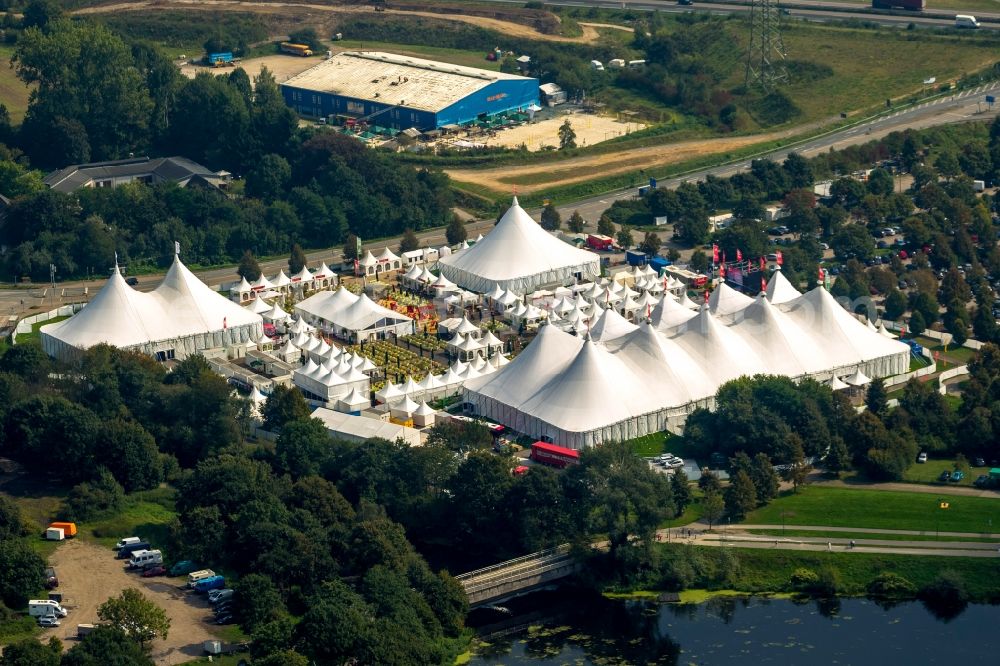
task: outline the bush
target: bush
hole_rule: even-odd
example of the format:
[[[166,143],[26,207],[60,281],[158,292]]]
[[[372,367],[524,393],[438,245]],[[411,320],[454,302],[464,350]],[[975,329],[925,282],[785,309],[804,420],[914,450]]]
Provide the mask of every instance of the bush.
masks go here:
[[[907,579],[897,574],[890,572],[886,572],[881,574],[870,582],[867,587],[867,591],[870,596],[878,598],[912,598],[917,592],[915,585]]]
[[[66,500],[66,505],[60,516],[67,520],[86,521],[119,511],[124,501],[124,489],[107,469],[101,469],[97,481],[91,482],[85,482],[73,487]]]
[[[804,568],[797,568],[792,574],[790,578],[790,584],[793,589],[797,591],[804,592],[819,582],[819,578],[818,574],[810,569]]]

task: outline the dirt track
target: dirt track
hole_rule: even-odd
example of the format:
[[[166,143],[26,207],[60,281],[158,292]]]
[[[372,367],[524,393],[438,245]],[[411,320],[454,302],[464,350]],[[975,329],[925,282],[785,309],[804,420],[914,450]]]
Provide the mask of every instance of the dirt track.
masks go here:
[[[240,12],[288,16],[290,10],[298,10],[303,13],[316,12],[331,14],[370,14],[374,11],[368,7],[351,7],[285,2],[254,3],[237,0],[142,0],[134,2],[125,2],[78,9],[73,14],[95,14],[128,11],[170,10],[185,9]],[[619,26],[606,26],[601,24],[581,23],[582,36],[566,37],[542,33],[528,26],[508,21],[483,17],[388,9],[383,14],[416,16],[464,23],[497,31],[510,36],[553,42],[590,43],[597,41],[599,37],[598,27],[619,29]]]
[[[801,130],[797,129],[782,132],[758,135],[687,141],[569,159],[557,162],[515,167],[508,166],[486,169],[451,169],[445,170],[454,181],[471,183],[502,192],[508,192],[512,185],[518,185],[518,190],[526,193],[591,180],[596,176],[605,176],[658,168],[682,162],[706,155],[718,154],[736,150],[750,145],[774,140]]]
[[[171,623],[167,640],[153,641],[152,656],[156,663],[166,665],[182,663],[203,655],[203,641],[214,638],[209,629],[213,626],[203,621],[210,616],[209,604],[203,597],[188,593],[179,587],[184,579],[146,578],[125,571],[125,561],[116,559],[112,550],[77,539],[63,543],[50,558],[50,564],[56,568],[60,583],[56,591],[63,594],[63,602],[69,613],[60,626],[43,632],[42,641],[53,635],[61,639],[68,650],[75,642],[77,624],[98,622],[97,609],[100,604],[127,587],[135,587],[166,611]]]

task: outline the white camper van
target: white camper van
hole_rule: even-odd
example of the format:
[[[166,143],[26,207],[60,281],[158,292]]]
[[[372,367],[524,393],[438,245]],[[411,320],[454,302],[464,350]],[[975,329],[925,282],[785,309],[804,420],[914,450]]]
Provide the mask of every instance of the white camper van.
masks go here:
[[[975,16],[969,15],[956,15],[955,20],[955,27],[958,28],[977,29],[981,26]]]

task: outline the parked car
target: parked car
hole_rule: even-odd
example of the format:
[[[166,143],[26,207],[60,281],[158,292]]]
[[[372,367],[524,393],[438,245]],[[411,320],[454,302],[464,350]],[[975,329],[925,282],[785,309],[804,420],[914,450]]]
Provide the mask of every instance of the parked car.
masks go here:
[[[193,561],[185,560],[176,563],[170,567],[169,572],[170,576],[176,576],[185,575],[197,570],[197,565]]]
[[[921,452],[918,456],[917,461],[919,463],[926,463],[928,459],[928,456],[926,452]]]
[[[984,488],[988,486],[990,480],[988,475],[983,474],[978,476],[976,480],[973,483],[973,485],[979,488]]]
[[[985,465],[985,460],[981,457],[976,457],[973,462],[975,466],[980,467],[986,466]]]
[[[964,479],[964,472],[959,470],[955,470],[950,476],[950,480],[957,483]]]
[[[149,577],[162,576],[167,574],[167,570],[162,564],[158,564],[147,568],[142,572],[142,577]]]
[[[946,482],[950,480],[951,476],[951,474],[946,470],[942,471],[938,478],[939,482]]]
[[[138,278],[133,276],[131,277],[126,278],[126,284],[130,286],[137,286],[139,282]]]
[[[116,550],[120,550],[126,546],[139,543],[143,540],[139,537],[132,536],[120,539],[113,548]]]
[[[47,567],[44,574],[46,580],[45,585],[46,589],[53,589],[59,586],[59,582],[58,577],[56,571],[53,567]]]
[[[234,590],[230,588],[224,588],[226,589],[211,590],[208,595],[208,599],[211,603],[216,604],[231,598],[234,594]]]
[[[236,621],[235,615],[231,614],[227,614],[216,617],[215,623],[221,625],[226,625],[235,623]]]
[[[60,620],[56,616],[52,615],[46,615],[38,618],[38,625],[45,628],[52,627],[57,627],[61,625]]]

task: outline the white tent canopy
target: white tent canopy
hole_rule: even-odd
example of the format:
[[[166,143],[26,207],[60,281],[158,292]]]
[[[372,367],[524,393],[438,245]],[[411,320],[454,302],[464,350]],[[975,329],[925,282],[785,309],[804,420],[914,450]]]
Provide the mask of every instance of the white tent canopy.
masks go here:
[[[793,300],[801,295],[783,274],[779,269],[772,276],[768,282],[766,288],[765,293],[767,300],[776,305]]]
[[[162,352],[181,357],[208,349],[251,343],[263,336],[263,321],[261,316],[235,303],[212,290],[189,271],[176,254],[173,263],[159,286],[150,293],[139,292],[128,286],[116,266],[108,281],[89,303],[71,318],[41,327],[42,348],[50,355],[66,359],[74,357],[81,350],[103,343],[126,349],[134,349],[152,355]]]
[[[830,376],[848,375],[847,384],[859,386],[869,382],[868,377],[899,374],[908,370],[909,347],[873,331],[845,310],[821,287],[779,306],[762,296],[742,310],[739,323],[729,324],[704,305],[696,315],[668,296],[661,301],[652,326],[642,323],[631,331],[596,344],[560,331],[555,325],[543,326],[535,339],[514,359],[491,374],[466,380],[462,396],[475,413],[534,437],[549,437],[556,443],[577,448],[605,441],[628,439],[665,429],[680,430],[688,414],[698,406],[712,407],[718,387],[736,377],[769,374],[829,380]],[[691,319],[665,330],[656,325],[657,320],[671,313],[671,307],[690,313]]]
[[[463,287],[482,293],[490,292],[496,286],[528,293],[542,286],[564,283],[579,274],[592,279],[599,274],[599,258],[596,254],[570,246],[549,234],[520,207],[515,196],[511,206],[494,228],[479,242],[467,250],[448,256],[442,256],[439,262],[441,274]]]
[[[347,339],[363,340],[390,332],[400,335],[413,333],[413,319],[375,303],[364,294],[357,296],[342,287],[335,292],[322,291],[294,305],[296,312],[314,324],[333,331],[335,335]]]

